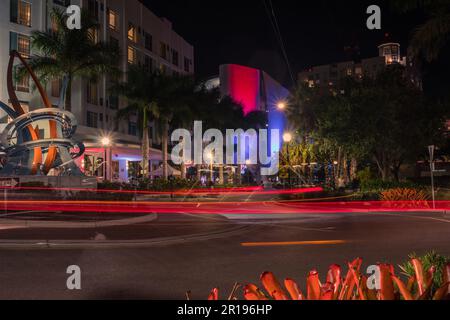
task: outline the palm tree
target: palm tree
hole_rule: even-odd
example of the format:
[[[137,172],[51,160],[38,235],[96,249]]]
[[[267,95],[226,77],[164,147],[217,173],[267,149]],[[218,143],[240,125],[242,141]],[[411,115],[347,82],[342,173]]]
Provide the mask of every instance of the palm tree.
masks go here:
[[[162,144],[163,164],[163,175],[164,179],[168,179],[168,152],[169,130],[171,125],[177,125],[185,127],[191,124],[193,115],[193,106],[195,103],[195,84],[191,76],[168,76],[163,74],[159,74],[159,92],[157,92],[156,102],[158,107],[158,112],[154,115],[157,121]],[[185,165],[183,161],[181,171],[185,171]]]
[[[93,79],[103,74],[118,75],[119,50],[117,46],[97,41],[96,37],[99,26],[98,22],[86,11],[82,11],[81,20],[81,29],[69,30],[66,26],[67,15],[61,10],[55,8],[51,13],[54,29],[46,32],[36,31],[32,33],[31,40],[33,48],[37,49],[41,55],[32,56],[29,64],[44,83],[56,79],[63,79],[62,98],[65,102],[64,106],[65,110],[71,111],[71,94],[72,84],[75,78],[82,77]],[[18,70],[18,77],[23,77],[27,73],[23,67]]]
[[[189,119],[191,98],[194,88],[193,82],[187,77],[178,76],[176,77],[167,76],[159,72],[152,73],[141,67],[137,66],[130,66],[127,76],[127,81],[115,85],[110,89],[128,100],[128,106],[118,111],[117,115],[117,119],[129,118],[132,114],[143,120],[138,125],[143,137],[142,157],[143,161],[143,171],[145,178],[149,172],[148,166],[149,158],[148,152],[149,148],[149,121],[153,121],[162,141],[163,169],[163,175],[166,180],[168,177],[168,135],[169,127],[171,123],[177,124],[184,123]]]
[[[146,71],[143,68],[135,66],[130,66],[127,76],[127,82],[118,83],[112,86],[111,91],[126,98],[128,103],[127,107],[119,110],[116,116],[117,119],[129,119],[129,116],[136,115],[138,119],[142,119],[142,121],[138,122],[138,129],[142,134],[142,162],[143,176],[148,178],[149,170],[149,155],[148,151],[150,147],[149,138],[149,123],[150,119],[155,117],[158,113],[158,108],[153,94],[158,90],[158,83],[155,75]]]
[[[423,57],[429,62],[437,59],[441,51],[448,42],[450,34],[450,0],[392,0],[394,9],[401,12],[405,12],[422,9],[426,12],[429,17],[425,23],[417,27],[413,34],[410,47],[412,55],[416,58]]]

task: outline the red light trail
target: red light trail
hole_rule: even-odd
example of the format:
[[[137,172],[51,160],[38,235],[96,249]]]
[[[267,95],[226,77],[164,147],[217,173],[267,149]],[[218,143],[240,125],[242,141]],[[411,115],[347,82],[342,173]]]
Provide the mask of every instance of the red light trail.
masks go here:
[[[285,214],[329,214],[333,213],[402,212],[415,212],[419,211],[438,212],[450,210],[450,201],[444,201],[436,202],[436,209],[432,209],[431,203],[425,202],[421,203],[409,202],[389,202],[377,201],[363,202],[359,201],[339,202],[294,202],[272,201],[238,202],[146,202],[120,201],[60,201],[38,200],[11,200],[9,201],[0,201],[0,205],[9,211],[39,211],[62,212],[89,212],[112,213],[180,213],[203,214],[260,214],[264,215]]]

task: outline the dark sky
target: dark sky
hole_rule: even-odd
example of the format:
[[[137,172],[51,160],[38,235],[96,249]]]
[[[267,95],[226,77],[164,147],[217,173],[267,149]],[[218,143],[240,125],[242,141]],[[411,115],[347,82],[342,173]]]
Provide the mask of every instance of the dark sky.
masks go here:
[[[383,40],[386,33],[390,34],[392,39],[401,42],[404,55],[411,31],[422,17],[415,15],[399,15],[393,12],[387,0],[380,1],[374,0],[345,1],[317,0],[312,1],[294,0],[272,0],[274,8],[285,43],[294,74],[310,66],[346,60],[348,56],[343,49],[347,46],[359,46],[362,58],[377,56],[377,47]],[[142,0],[153,12],[172,21],[175,30],[196,48],[196,73],[200,78],[218,74],[218,65],[226,63],[237,63],[263,69],[286,85],[290,85],[288,73],[272,28],[262,0],[229,0],[225,1],[183,0]],[[382,10],[382,31],[369,31],[366,27],[367,14],[365,9],[372,4],[378,4]]]

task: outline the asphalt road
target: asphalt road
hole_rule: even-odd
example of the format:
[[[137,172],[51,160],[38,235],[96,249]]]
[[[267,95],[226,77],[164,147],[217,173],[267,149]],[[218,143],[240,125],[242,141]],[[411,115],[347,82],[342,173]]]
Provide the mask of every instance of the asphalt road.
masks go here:
[[[441,214],[373,214],[341,214],[310,217],[305,216],[294,221],[283,220],[275,221],[256,221],[242,220],[231,222],[224,220],[212,220],[207,216],[189,222],[195,231],[208,231],[211,223],[215,231],[222,223],[228,229],[230,225],[249,226],[242,231],[202,240],[186,240],[182,242],[134,247],[130,246],[93,247],[89,246],[43,248],[38,246],[27,246],[10,248],[0,245],[0,299],[125,299],[129,298],[146,299],[184,299],[186,290],[192,290],[192,298],[205,299],[212,288],[219,287],[223,296],[227,295],[236,281],[259,283],[259,274],[264,271],[274,271],[280,279],[290,277],[296,279],[304,287],[304,279],[309,270],[316,268],[324,279],[328,265],[335,263],[345,266],[346,261],[362,256],[365,266],[379,262],[389,262],[396,265],[404,261],[409,253],[414,252],[421,254],[432,249],[450,257],[450,216]],[[80,265],[82,290],[70,292],[66,287],[66,268],[71,265]],[[186,216],[165,220],[160,227],[180,228],[183,224],[186,232],[194,231],[186,227]],[[136,225],[128,230],[144,228]],[[9,230],[0,230],[0,237],[2,232],[12,232]]]

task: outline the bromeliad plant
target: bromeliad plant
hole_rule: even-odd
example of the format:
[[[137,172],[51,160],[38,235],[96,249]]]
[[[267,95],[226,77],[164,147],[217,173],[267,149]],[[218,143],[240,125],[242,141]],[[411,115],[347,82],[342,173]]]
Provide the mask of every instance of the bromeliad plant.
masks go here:
[[[425,191],[420,189],[406,188],[396,188],[383,191],[380,194],[380,200],[386,202],[390,205],[398,207],[429,207],[428,202],[429,198],[429,194]]]
[[[362,259],[358,258],[348,264],[348,271],[343,279],[341,266],[335,264],[331,265],[327,273],[325,282],[320,281],[319,274],[316,270],[310,271],[306,280],[306,292],[304,293],[293,279],[286,278],[283,287],[272,272],[264,272],[260,278],[265,291],[253,284],[248,284],[243,287],[243,297],[247,300],[430,300],[445,300],[450,299],[450,264],[446,264],[443,269],[443,280],[439,288],[433,292],[433,280],[437,269],[433,266],[425,270],[420,260],[415,258],[410,261],[415,271],[405,284],[395,273],[393,265],[387,264],[378,264],[379,272],[379,284],[378,289],[369,289],[367,276],[361,274]],[[219,288],[213,288],[207,300],[219,300]],[[236,301],[236,290],[240,286],[236,283],[228,299]]]

